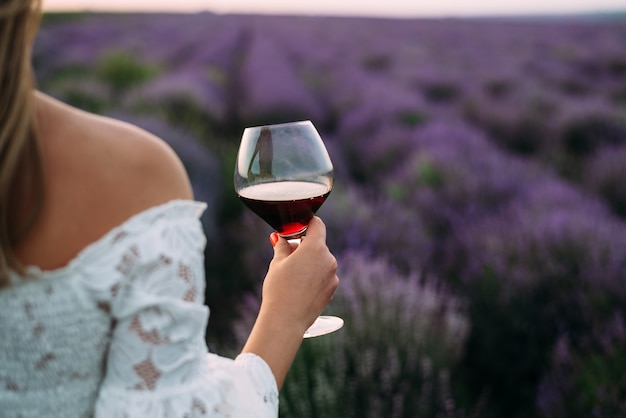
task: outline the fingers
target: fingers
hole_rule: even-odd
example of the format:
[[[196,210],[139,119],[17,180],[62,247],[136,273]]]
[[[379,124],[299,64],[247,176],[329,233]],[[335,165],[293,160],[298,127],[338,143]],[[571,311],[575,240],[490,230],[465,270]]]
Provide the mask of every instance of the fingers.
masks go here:
[[[325,246],[326,238],[326,227],[322,220],[318,217],[314,216],[309,223],[306,232],[306,241],[308,241],[310,246],[313,243],[321,243]],[[270,234],[269,239],[274,249],[275,257],[283,257],[292,253],[299,245],[291,245],[287,240],[282,238],[278,233],[274,232]]]
[[[272,247],[274,247],[277,243],[279,240],[280,236],[276,232],[272,232],[269,237]]]
[[[306,236],[302,241],[302,246],[306,246],[307,250],[315,252],[316,256],[316,260],[320,265],[324,265],[328,267],[328,272],[335,274],[337,267],[337,261],[326,245],[326,226],[320,218],[314,216],[309,223]],[[325,262],[321,262],[321,260],[325,260]]]
[[[274,249],[274,259],[280,259],[286,257],[291,254],[293,250],[291,244],[285,239],[279,236],[279,233],[273,232],[270,236],[270,241]]]
[[[330,281],[329,286],[329,291],[330,295],[328,301],[329,303],[334,297],[335,291],[339,288],[340,281],[339,277],[335,274],[332,280]]]
[[[307,229],[305,238],[302,242],[309,241],[313,241],[325,243],[326,241],[326,227],[322,220],[318,217],[314,216],[309,223]]]

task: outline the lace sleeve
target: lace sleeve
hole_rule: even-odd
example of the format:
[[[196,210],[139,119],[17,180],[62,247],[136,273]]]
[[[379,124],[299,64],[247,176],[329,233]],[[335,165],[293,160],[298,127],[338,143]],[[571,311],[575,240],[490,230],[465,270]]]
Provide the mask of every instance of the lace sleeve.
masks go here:
[[[207,353],[204,334],[208,318],[208,308],[203,305],[204,282],[203,252],[205,239],[198,217],[184,216],[171,216],[158,219],[141,234],[119,235],[125,248],[114,267],[123,277],[111,290],[112,295],[110,309],[116,324],[114,328],[107,360],[106,373],[96,405],[95,417],[237,417],[241,416],[274,417],[278,415],[278,394],[275,381],[267,364],[257,356],[241,355],[235,361]]]

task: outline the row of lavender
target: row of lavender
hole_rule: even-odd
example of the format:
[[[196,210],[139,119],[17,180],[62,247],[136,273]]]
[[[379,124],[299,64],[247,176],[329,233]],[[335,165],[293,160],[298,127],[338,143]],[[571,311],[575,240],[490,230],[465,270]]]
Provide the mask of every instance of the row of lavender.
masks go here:
[[[35,68],[41,89],[78,106],[136,123],[166,139],[181,156],[188,169],[198,198],[211,203],[203,220],[207,233],[207,301],[212,309],[209,343],[220,350],[236,350],[250,326],[258,302],[257,289],[272,252],[267,243],[268,227],[241,206],[232,192],[232,169],[239,137],[244,126],[311,118],[324,137],[337,170],[337,186],[320,213],[327,223],[329,244],[340,260],[342,285],[329,310],[344,317],[347,326],[338,334],[305,342],[280,397],[283,416],[374,417],[495,416],[606,417],[626,414],[626,221],[626,51],[626,23],[614,20],[563,19],[549,20],[396,20],[305,17],[195,15],[93,15],[47,16],[35,46]]]

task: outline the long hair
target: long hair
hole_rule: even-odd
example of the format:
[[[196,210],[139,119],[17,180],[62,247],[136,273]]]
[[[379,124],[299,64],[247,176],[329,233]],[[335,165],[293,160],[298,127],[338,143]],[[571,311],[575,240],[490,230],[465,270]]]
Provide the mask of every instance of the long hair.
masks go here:
[[[33,223],[40,211],[43,200],[43,173],[41,151],[36,135],[34,100],[34,79],[31,64],[31,48],[41,16],[41,0],[0,0],[0,288],[9,285],[8,273],[12,270],[20,274],[24,274],[24,268],[17,259],[14,250],[17,243]]]

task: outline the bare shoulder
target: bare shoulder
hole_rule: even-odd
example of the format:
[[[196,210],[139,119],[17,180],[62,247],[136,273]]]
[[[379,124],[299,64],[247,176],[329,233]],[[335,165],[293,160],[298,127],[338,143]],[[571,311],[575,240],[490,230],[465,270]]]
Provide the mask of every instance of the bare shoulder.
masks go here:
[[[150,208],[172,200],[193,198],[189,180],[184,166],[172,149],[161,139],[133,125],[112,119],[88,113],[64,104],[41,93],[37,93],[37,127],[44,161],[45,191],[44,202],[40,215],[25,237],[16,245],[15,252],[25,265],[36,265],[43,269],[51,269],[64,266],[84,248],[132,216]],[[58,245],[60,238],[64,245]]]
[[[137,206],[149,206],[175,199],[192,199],[192,194],[186,170],[178,157],[165,141],[150,133],[133,125],[118,120],[89,113],[65,105],[44,97],[52,107],[51,113],[55,119],[55,127],[50,136],[52,154],[63,160],[66,168],[82,178],[82,183],[90,182],[102,192],[107,193],[109,198],[115,201],[137,202]],[[60,172],[65,171],[59,166]]]
[[[192,199],[191,189],[186,171],[179,158],[164,140],[136,126],[117,120],[89,114],[82,114],[87,139],[85,145],[89,152],[94,152],[93,158],[97,161],[96,168],[105,179],[117,184],[116,188],[117,192],[128,193],[136,198],[140,196],[148,202],[158,203],[174,199]]]

